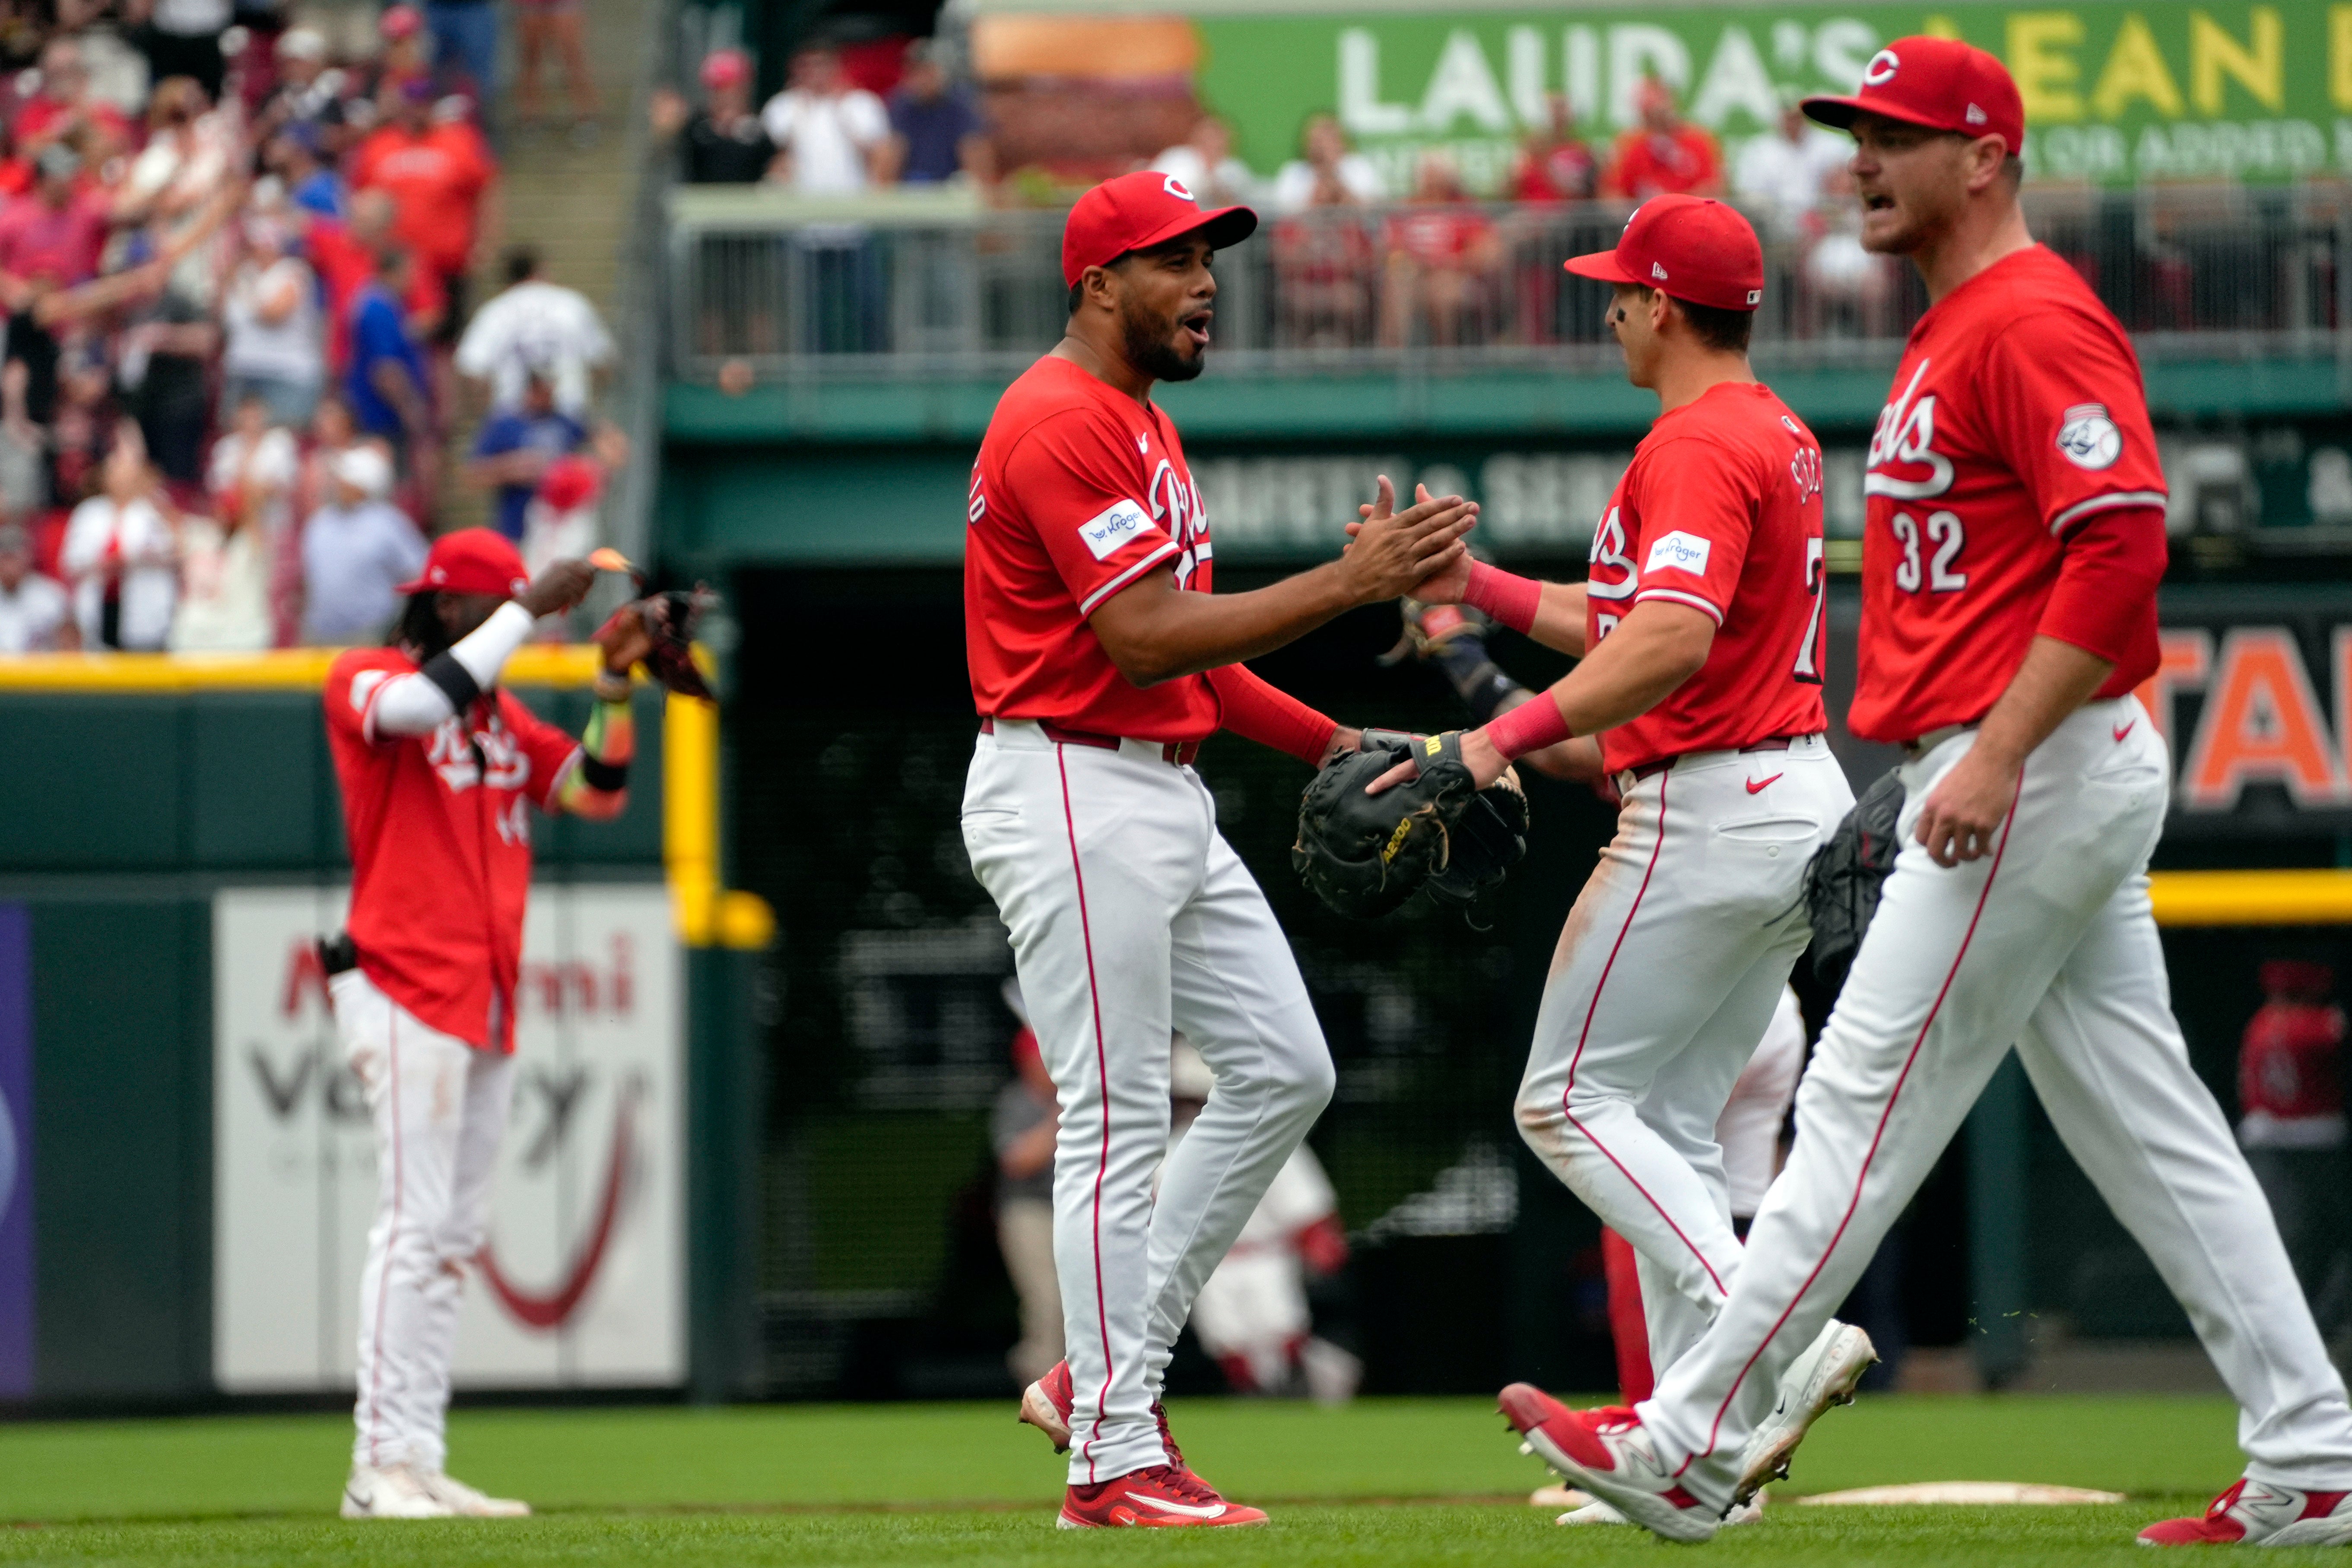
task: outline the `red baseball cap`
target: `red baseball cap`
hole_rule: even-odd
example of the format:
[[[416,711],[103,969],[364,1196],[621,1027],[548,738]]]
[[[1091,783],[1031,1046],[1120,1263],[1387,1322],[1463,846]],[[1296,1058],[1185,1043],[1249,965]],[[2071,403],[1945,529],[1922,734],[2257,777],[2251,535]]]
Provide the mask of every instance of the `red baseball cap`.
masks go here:
[[[1809,118],[1837,129],[1849,129],[1857,113],[1868,112],[1906,123],[1971,137],[1999,134],[2012,156],[2021,153],[2025,118],[2019,91],[2008,69],[1996,57],[1958,39],[1916,36],[1895,40],[1872,56],[1855,95],[1807,98],[1800,106]]]
[[[750,78],[750,61],[742,51],[732,49],[719,49],[708,55],[702,62],[699,72],[700,79],[705,86],[713,89],[741,83]]]
[[[1075,285],[1087,267],[1107,265],[1129,252],[1148,248],[1202,229],[1213,248],[1222,249],[1246,239],[1257,227],[1257,215],[1248,206],[1237,205],[1202,212],[1191,190],[1175,175],[1147,170],[1108,179],[1088,190],[1073,207],[1066,224],[1062,257],[1066,285]]]
[[[1692,303],[1720,309],[1751,311],[1759,305],[1765,279],[1760,244],[1751,225],[1739,212],[1720,201],[1680,194],[1656,195],[1643,204],[1629,219],[1614,249],[1571,258],[1563,264],[1570,272],[1608,283],[1645,285]]]
[[[464,594],[489,594],[509,598],[519,595],[528,587],[528,574],[516,546],[502,535],[488,528],[476,527],[453,531],[434,541],[421,575],[395,590],[404,595],[430,590]]]

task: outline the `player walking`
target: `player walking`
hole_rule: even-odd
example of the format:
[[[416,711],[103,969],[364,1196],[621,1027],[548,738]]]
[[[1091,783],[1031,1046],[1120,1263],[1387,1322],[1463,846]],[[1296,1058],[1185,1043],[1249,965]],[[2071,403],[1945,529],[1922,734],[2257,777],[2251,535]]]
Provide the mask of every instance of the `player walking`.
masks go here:
[[[1662,409],[1598,521],[1586,584],[1540,584],[1472,563],[1416,591],[1423,601],[1460,599],[1582,662],[1547,693],[1512,708],[1465,736],[1462,753],[1482,788],[1517,756],[1595,733],[1622,799],[1619,830],[1570,914],[1543,996],[1516,1115],[1537,1154],[1637,1252],[1652,1363],[1662,1374],[1706,1330],[1742,1266],[1716,1128],[1733,1088],[1765,1035],[1810,930],[1802,897],[1805,865],[1853,802],[1824,736],[1821,451],[1811,432],[1751,373],[1745,350],[1764,280],[1760,244],[1738,212],[1712,199],[1665,195],[1638,208],[1613,250],[1570,259],[1568,269],[1613,286],[1610,321],[1633,382],[1657,393]],[[1849,1392],[1874,1354],[1861,1331],[1832,1322],[1792,1374],[1791,1398],[1758,1467],[1777,1466],[1820,1411]],[[1570,1518],[1604,1523],[1606,1508]]]
[[[1174,177],[1147,171],[1105,182],[1078,201],[1066,226],[1062,262],[1071,294],[1067,335],[1008,389],[991,421],[971,480],[965,571],[967,651],[981,727],[961,814],[967,850],[1010,931],[1021,986],[1062,1107],[1055,1164],[1055,1248],[1070,1358],[1028,1392],[1024,1414],[1072,1449],[1063,1526],[1262,1523],[1264,1513],[1226,1502],[1183,1467],[1156,1409],[1160,1378],[1195,1295],[1330,1095],[1334,1069],[1287,943],[1248,871],[1215,830],[1215,803],[1190,765],[1201,740],[1221,727],[1314,762],[1354,745],[1356,734],[1261,682],[1235,662],[1279,647],[1349,607],[1391,597],[1456,559],[1474,509],[1453,498],[1425,502],[1363,531],[1338,561],[1251,593],[1212,595],[1209,530],[1173,425],[1149,397],[1154,382],[1192,380],[1203,368],[1215,294],[1211,252],[1247,237],[1257,221],[1246,207],[1204,212]],[[1170,1031],[1188,1035],[1214,1074],[1215,1089],[1151,1194],[1170,1131]]]
[[[515,547],[488,529],[467,529],[438,539],[409,595],[393,647],[346,651],[332,664],[323,694],[328,733],[341,793],[353,875],[348,931],[325,946],[337,1037],[365,1087],[379,1140],[380,1194],[360,1289],[355,1454],[341,1510],[346,1519],[527,1515],[527,1504],[489,1498],[446,1474],[444,1426],[464,1267],[481,1246],[488,1190],[511,1096],[514,1005],[531,862],[527,805],[604,820],[624,809],[633,740],[627,670],[650,646],[632,611],[599,631],[606,663],[583,742],[540,720],[497,681],[539,616],[576,606],[595,577],[583,562],[559,562],[528,584]]]
[[[1857,97],[1808,100],[1810,115],[1853,132],[1866,245],[1914,258],[1933,303],[1912,334],[1871,447],[1855,733],[1905,743],[1903,847],[1798,1096],[1795,1150],[1751,1229],[1748,1258],[1717,1321],[1636,1408],[1571,1413],[1525,1384],[1504,1391],[1504,1412],[1568,1476],[1664,1537],[1701,1541],[1741,1487],[1740,1442],[1769,1408],[1775,1376],[1847,1292],[2013,1042],[2059,1136],[2164,1275],[2239,1403],[2248,1471],[2203,1517],[2150,1525],[2143,1542],[2352,1542],[2352,1416],[2249,1168],[2189,1061],[2174,1019],[2144,871],[2164,823],[2170,777],[2164,746],[2132,692],[2158,666],[2156,587],[2165,564],[2164,489],[2134,353],[2122,329],[2067,264],[2030,239],[2017,200],[2023,120],[2018,89],[1996,58],[1956,41],[1910,37],[1873,58]]]

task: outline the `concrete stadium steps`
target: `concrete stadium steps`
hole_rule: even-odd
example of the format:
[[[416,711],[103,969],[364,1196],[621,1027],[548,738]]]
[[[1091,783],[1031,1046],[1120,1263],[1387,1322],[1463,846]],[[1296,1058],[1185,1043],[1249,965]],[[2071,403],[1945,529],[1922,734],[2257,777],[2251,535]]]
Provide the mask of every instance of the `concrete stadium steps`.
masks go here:
[[[514,90],[520,52],[510,22],[502,42],[500,226],[473,280],[476,304],[503,288],[502,257],[509,245],[531,242],[541,250],[550,279],[586,293],[612,325],[621,256],[635,191],[632,133],[648,70],[646,16],[640,0],[583,0],[589,58],[602,103],[594,142],[583,147],[573,142],[568,98],[560,70],[548,61],[541,70],[542,125],[528,132],[521,127]],[[457,474],[481,423],[482,410],[462,406],[451,426],[436,521],[440,531],[488,522],[488,498],[461,486]]]

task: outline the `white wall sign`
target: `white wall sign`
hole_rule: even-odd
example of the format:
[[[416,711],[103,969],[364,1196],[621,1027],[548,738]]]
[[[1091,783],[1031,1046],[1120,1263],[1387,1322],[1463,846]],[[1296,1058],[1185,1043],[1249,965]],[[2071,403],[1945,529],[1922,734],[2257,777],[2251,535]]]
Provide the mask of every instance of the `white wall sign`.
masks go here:
[[[664,1386],[685,1381],[684,994],[667,894],[658,884],[538,886],[527,916],[517,1031],[518,1086],[493,1192],[488,1246],[468,1275],[454,1372],[460,1388]],[[376,1193],[375,1142],[361,1088],[340,1057],[311,942],[340,927],[348,889],[226,889],[215,898],[215,1378],[224,1392],[275,1392],[348,1387],[354,1370],[357,1289]]]

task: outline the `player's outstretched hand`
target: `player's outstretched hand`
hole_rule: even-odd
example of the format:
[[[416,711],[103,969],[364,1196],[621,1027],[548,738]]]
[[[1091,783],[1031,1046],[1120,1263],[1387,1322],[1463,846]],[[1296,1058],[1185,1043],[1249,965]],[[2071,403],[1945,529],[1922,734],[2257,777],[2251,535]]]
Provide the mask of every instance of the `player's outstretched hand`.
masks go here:
[[[1408,596],[1428,605],[1459,604],[1467,591],[1473,561],[1465,549],[1451,558],[1448,563],[1409,589]],[[1381,476],[1378,500],[1359,505],[1360,520],[1346,526],[1352,540],[1371,521],[1391,515],[1393,497],[1389,479]],[[1433,500],[1425,485],[1415,485],[1416,504],[1427,504]]]
[[[596,580],[597,569],[582,560],[562,560],[549,564],[515,601],[537,617],[570,611],[583,602]]]
[[[1380,477],[1376,514],[1351,527],[1354,537],[1339,563],[1357,603],[1372,603],[1399,596],[1467,558],[1461,538],[1475,524],[1477,507],[1457,496],[1426,499],[1402,512],[1393,512],[1393,487],[1386,476]]]
[[[642,602],[624,605],[597,629],[592,639],[603,649],[604,668],[614,674],[625,674],[647,657],[654,646],[655,637],[646,625]]]
[[[2006,764],[1981,745],[1971,749],[1930,789],[1915,828],[1915,837],[1939,866],[1949,868],[1992,853],[1996,833],[2017,796],[2019,766]]]
[[[1476,788],[1483,790],[1502,775],[1508,764],[1481,728],[1461,732],[1461,755]],[[1410,753],[1404,759],[1364,786],[1366,795],[1376,795],[1419,776],[1419,764]]]

